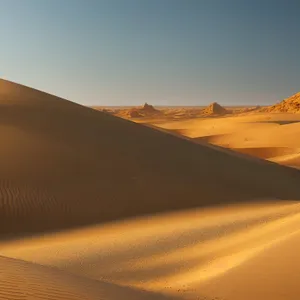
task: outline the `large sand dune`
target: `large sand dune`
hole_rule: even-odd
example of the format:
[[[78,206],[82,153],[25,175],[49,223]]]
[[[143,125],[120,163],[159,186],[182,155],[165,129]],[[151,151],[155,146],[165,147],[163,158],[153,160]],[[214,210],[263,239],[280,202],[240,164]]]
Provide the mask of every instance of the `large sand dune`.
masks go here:
[[[176,122],[159,122],[160,130],[118,118],[106,112],[100,112],[30,88],[0,79],[0,256],[0,298],[7,299],[175,299],[250,299],[250,294],[256,299],[265,299],[262,290],[253,291],[257,267],[266,255],[269,259],[261,268],[261,275],[278,281],[278,273],[273,274],[268,271],[270,263],[275,271],[281,269],[282,257],[289,255],[290,243],[298,245],[300,174],[298,170],[220,147],[226,142],[236,148],[253,148],[253,139],[238,143],[244,137],[241,131],[233,132],[237,122],[247,131],[248,137],[255,137],[255,130],[261,132],[259,147],[268,147],[268,157],[296,154],[285,149],[298,148],[294,135],[298,129],[298,123],[283,123],[291,130],[289,135],[273,120],[249,116],[184,120]],[[300,290],[287,278],[275,287],[267,285],[268,295],[274,299],[282,299],[282,291],[286,290],[286,297],[293,300]],[[277,143],[275,137],[281,132],[288,142],[284,146]],[[288,276],[294,277],[300,270],[296,264]],[[269,144],[265,145],[264,129],[269,137]],[[209,144],[212,135],[216,139],[213,145]],[[234,282],[241,282],[237,290]],[[278,151],[281,146],[285,151]]]
[[[189,141],[103,113],[70,102],[47,94],[5,81],[0,81],[0,106],[1,122],[0,131],[2,139],[0,161],[1,165],[0,174],[3,179],[0,184],[2,206],[0,224],[2,234],[37,232],[90,224],[134,216],[188,208],[266,198],[289,199],[299,199],[300,193],[298,186],[300,175],[298,171],[262,161],[252,161],[202,145],[198,145]]]

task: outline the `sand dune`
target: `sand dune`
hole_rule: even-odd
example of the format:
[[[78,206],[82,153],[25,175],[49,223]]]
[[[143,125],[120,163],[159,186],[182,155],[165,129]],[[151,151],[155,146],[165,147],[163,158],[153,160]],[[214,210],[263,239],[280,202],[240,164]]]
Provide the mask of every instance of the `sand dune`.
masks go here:
[[[280,157],[293,154],[298,151],[297,147],[296,149],[285,147],[252,147],[254,148],[249,147],[247,148],[231,148],[234,150],[238,152],[247,154],[251,155],[265,159],[267,159],[275,157]]]
[[[0,133],[4,140],[1,149],[0,161],[1,186],[1,201],[2,205],[0,226],[3,235],[53,230],[114,220],[141,215],[218,204],[245,201],[258,198],[299,199],[300,193],[298,188],[299,172],[262,161],[252,161],[205,146],[196,144],[169,134],[90,109],[50,95],[8,82],[1,81],[0,105],[1,119]]]
[[[269,276],[271,282],[273,274],[268,272],[269,264],[276,270],[281,269],[282,257],[288,256],[290,239],[297,245],[300,210],[299,171],[259,158],[252,158],[247,152],[241,153],[220,147],[227,143],[232,148],[260,148],[262,158],[274,160],[289,154],[288,160],[296,159],[295,152],[300,146],[294,137],[300,128],[295,117],[258,115],[197,119],[193,113],[190,120],[172,117],[162,120],[166,113],[161,114],[159,122],[150,127],[119,118],[110,113],[97,111],[48,94],[0,79],[0,132],[1,136],[0,161],[0,296],[4,299],[196,299],[250,299],[250,294],[256,299],[265,299],[261,289],[254,294],[255,270],[269,252],[269,258],[261,268],[261,276]],[[266,284],[269,297],[280,300],[284,289],[287,298],[291,299],[300,292],[293,281],[283,280],[272,289],[270,284]],[[295,265],[289,275],[294,276],[300,269]],[[277,136],[284,137],[285,145],[278,143]],[[236,290],[235,283],[240,281],[241,285]]]
[[[274,162],[286,165],[292,167],[296,168],[300,168],[300,149],[297,149],[294,153],[285,155],[277,156],[270,158],[269,160]]]
[[[288,299],[295,300],[299,298],[299,281],[296,274],[299,274],[300,268],[298,256],[300,243],[300,233],[297,232],[288,236],[283,240],[278,242],[277,244],[266,251],[262,251],[254,257],[220,277],[215,279],[208,283],[196,287],[194,295],[197,296],[197,290],[206,295],[214,294],[218,298],[237,300],[240,299],[250,300],[255,299],[277,299],[283,300]],[[234,281],[234,287],[232,284]]]
[[[295,137],[299,135],[300,131],[300,118],[298,114],[282,113],[250,113],[241,115],[232,115],[226,118],[194,119],[176,122],[168,121],[157,123],[154,121],[155,126],[159,127],[171,132],[175,132],[189,138],[193,139],[193,141],[201,143],[206,142],[215,145],[227,148],[246,154],[291,166],[287,158],[288,155],[296,156],[299,152],[300,146],[299,140]]]

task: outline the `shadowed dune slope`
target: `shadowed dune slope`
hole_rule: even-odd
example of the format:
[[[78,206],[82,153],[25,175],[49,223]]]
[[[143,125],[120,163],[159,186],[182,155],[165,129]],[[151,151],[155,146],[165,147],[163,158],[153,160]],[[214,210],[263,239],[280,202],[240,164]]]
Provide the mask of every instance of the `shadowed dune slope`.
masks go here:
[[[300,199],[299,181],[300,177],[299,171],[263,161],[246,159],[229,151],[220,151],[204,145],[199,145],[184,139],[97,111],[30,88],[6,81],[0,79],[0,133],[1,137],[0,158],[0,229],[2,235],[17,234],[59,229],[162,212],[219,204],[246,201],[250,199]]]

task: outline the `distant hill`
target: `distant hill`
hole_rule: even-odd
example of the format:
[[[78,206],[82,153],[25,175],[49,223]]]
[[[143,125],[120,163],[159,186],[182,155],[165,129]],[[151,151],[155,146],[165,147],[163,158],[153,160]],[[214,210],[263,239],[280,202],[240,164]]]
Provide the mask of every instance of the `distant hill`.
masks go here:
[[[290,97],[285,99],[279,103],[262,109],[263,111],[268,112],[280,112],[295,113],[299,113],[300,111],[300,92],[298,92]]]
[[[133,108],[128,111],[127,112],[127,116],[133,118],[148,117],[156,115],[161,114],[161,111],[160,111],[156,109],[151,105],[150,105],[147,103],[145,103],[142,107],[134,108]]]
[[[214,102],[210,104],[210,105],[203,109],[203,113],[207,115],[223,115],[229,113],[229,111],[220,105],[216,102]]]

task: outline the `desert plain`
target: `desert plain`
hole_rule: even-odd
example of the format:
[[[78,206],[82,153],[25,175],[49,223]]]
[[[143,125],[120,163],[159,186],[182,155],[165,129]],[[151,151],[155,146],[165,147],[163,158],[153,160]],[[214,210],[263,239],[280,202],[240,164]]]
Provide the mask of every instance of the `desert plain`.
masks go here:
[[[299,299],[300,241],[300,94],[294,95],[272,106],[226,107],[213,102],[205,107],[155,107],[147,103],[139,107],[86,107],[34,89],[0,79],[0,299],[20,300],[24,299],[101,300],[185,299],[190,300],[264,300]]]

